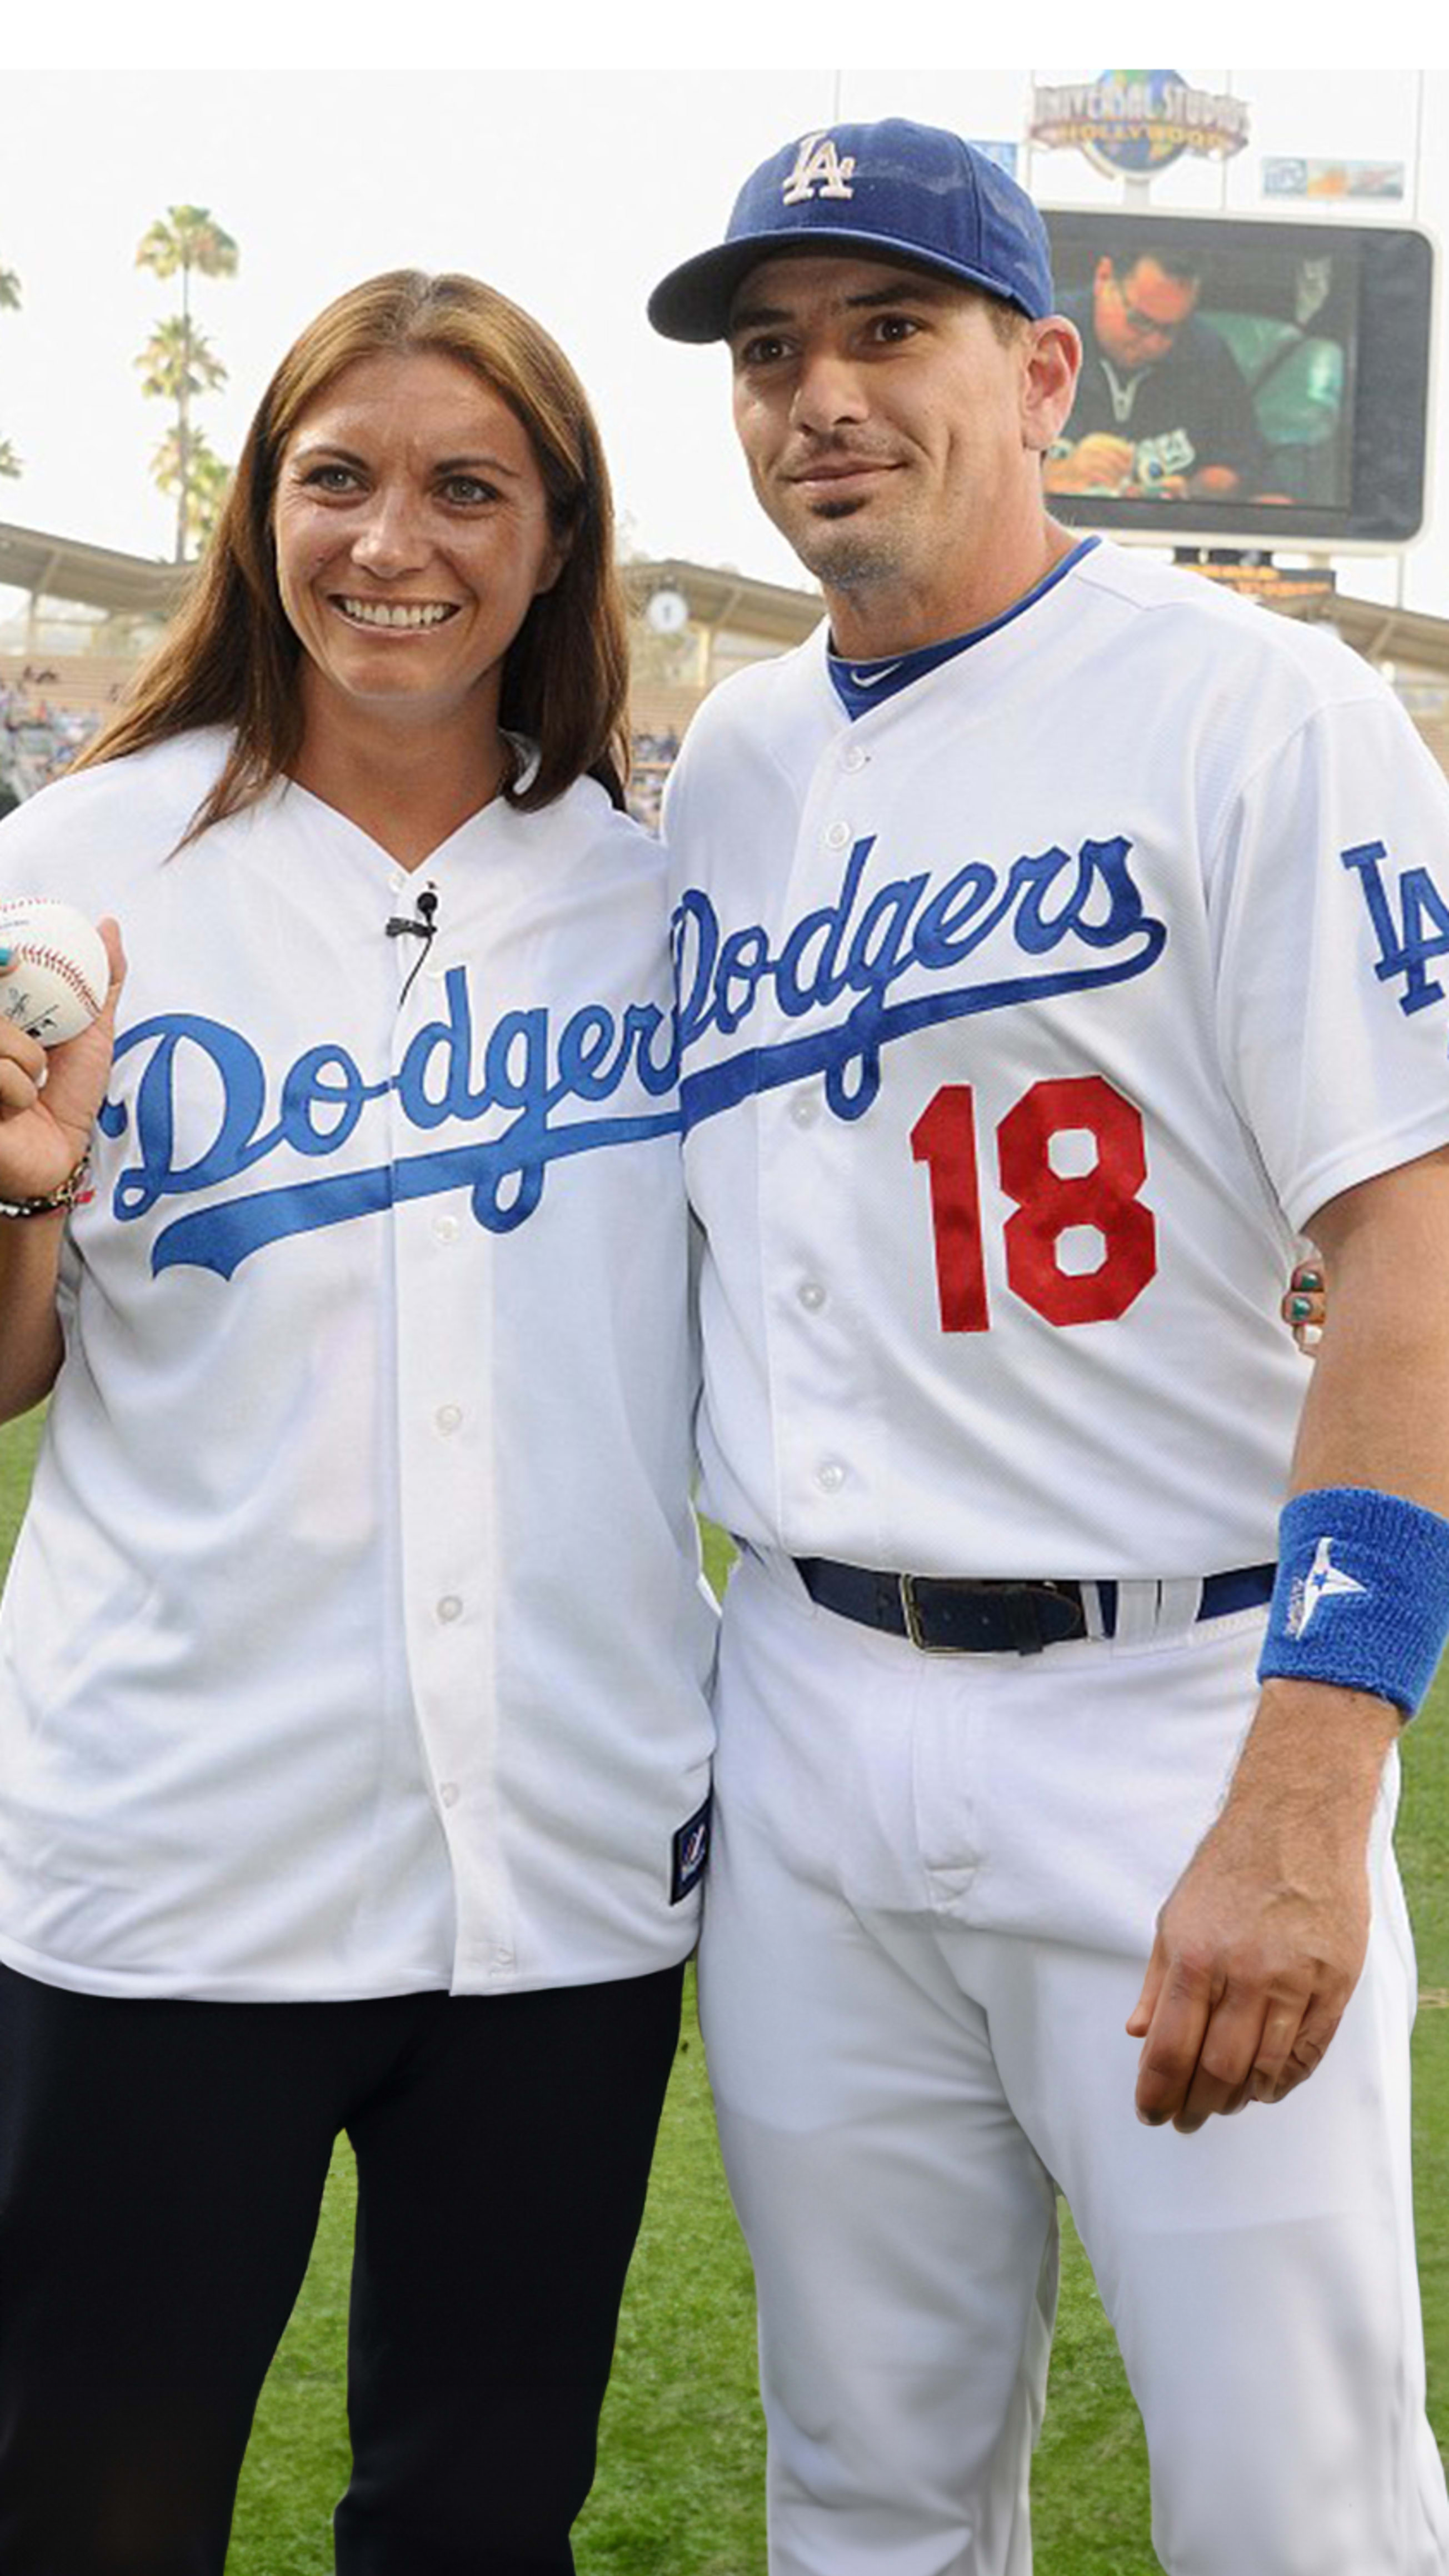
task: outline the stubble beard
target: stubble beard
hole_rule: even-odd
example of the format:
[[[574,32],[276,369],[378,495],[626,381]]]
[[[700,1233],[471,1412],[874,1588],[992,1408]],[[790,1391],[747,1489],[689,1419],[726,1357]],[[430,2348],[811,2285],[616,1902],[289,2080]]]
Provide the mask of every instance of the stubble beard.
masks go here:
[[[801,562],[828,589],[854,593],[899,581],[904,567],[900,535],[879,528],[872,530],[859,502],[817,506],[794,524],[777,523]]]

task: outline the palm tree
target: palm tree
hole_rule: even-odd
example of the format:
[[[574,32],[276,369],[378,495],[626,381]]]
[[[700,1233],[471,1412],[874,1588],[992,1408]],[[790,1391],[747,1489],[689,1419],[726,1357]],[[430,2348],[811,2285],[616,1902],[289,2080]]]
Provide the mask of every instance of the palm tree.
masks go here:
[[[138,248],[135,261],[163,279],[179,272],[183,274],[183,302],[186,296],[185,280],[191,270],[206,276],[231,276],[236,274],[239,258],[238,246],[206,208],[190,205],[169,207],[166,217],[153,222]]]
[[[0,311],[19,310],[21,302],[21,287],[18,275],[11,269],[0,267]],[[10,442],[0,438],[0,477],[18,478],[22,470],[21,462]]]
[[[143,373],[143,389],[174,401],[177,411],[175,456],[177,505],[175,561],[185,560],[191,516],[192,457],[196,436],[191,424],[190,405],[193,395],[213,389],[225,381],[225,370],[191,323],[191,276],[228,277],[236,274],[239,258],[237,244],[206,208],[186,205],[169,207],[166,216],[153,223],[137,248],[136,262],[162,279],[181,276],[181,314],[160,325],[137,362]]]
[[[146,346],[134,362],[142,377],[142,390],[147,395],[163,397],[181,405],[195,395],[222,387],[229,373],[197,326],[181,316],[174,316],[158,324]]]
[[[187,459],[186,534],[198,554],[210,539],[231,482],[233,470],[211,450],[202,432],[191,431]],[[155,451],[152,463],[153,476],[162,492],[180,494],[181,463],[178,431],[168,431]]]

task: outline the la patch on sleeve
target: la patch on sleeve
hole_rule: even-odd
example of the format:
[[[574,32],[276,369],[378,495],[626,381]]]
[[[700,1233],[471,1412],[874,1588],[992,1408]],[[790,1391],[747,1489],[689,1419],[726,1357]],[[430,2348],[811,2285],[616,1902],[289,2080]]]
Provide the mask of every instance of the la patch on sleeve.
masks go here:
[[[708,1860],[712,1811],[712,1794],[677,1831],[672,1842],[671,1904],[678,1904],[688,1896],[702,1878]]]
[[[1449,906],[1428,870],[1421,866],[1398,870],[1396,888],[1401,920],[1394,920],[1393,891],[1383,875],[1390,855],[1382,842],[1374,841],[1341,851],[1342,866],[1356,872],[1379,948],[1376,976],[1381,983],[1403,977],[1399,1008],[1410,1016],[1444,999],[1444,986],[1429,976],[1428,963],[1449,956]]]

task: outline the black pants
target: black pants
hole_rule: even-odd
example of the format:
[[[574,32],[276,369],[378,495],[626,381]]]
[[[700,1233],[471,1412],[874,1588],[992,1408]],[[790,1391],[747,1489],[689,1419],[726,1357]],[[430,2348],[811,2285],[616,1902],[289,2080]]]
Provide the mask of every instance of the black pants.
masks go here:
[[[431,1994],[340,2004],[221,2004],[103,1999],[55,1990],[0,1969],[0,2568],[6,2576],[222,2576],[235,2490],[259,2390],[305,2274],[335,2135],[345,2128],[356,2152],[359,2194],[349,2337],[349,2407],[355,2468],[335,2521],[338,2576],[562,2576],[574,2566],[568,2535],[588,2491],[619,2306],[677,2033],[682,1968],[611,1984],[475,1999]]]

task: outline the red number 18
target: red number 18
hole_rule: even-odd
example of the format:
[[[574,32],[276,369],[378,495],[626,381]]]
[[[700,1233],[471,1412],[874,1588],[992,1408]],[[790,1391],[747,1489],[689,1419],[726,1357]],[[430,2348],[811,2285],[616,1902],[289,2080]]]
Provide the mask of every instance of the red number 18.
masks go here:
[[[1015,1293],[1054,1326],[1118,1318],[1156,1272],[1156,1220],[1138,1195],[1147,1175],[1141,1113],[1100,1075],[1039,1081],[1010,1110],[996,1132],[1001,1188],[1016,1206],[1004,1229],[1007,1280]],[[928,1169],[942,1330],[950,1333],[986,1330],[990,1324],[981,1224],[973,1092],[965,1085],[939,1089],[911,1132],[912,1155]],[[1062,1269],[1058,1256],[1061,1236],[1072,1227],[1091,1227],[1101,1235],[1105,1253],[1099,1267],[1085,1274]],[[1096,1161],[1088,1172],[1066,1176],[1053,1169],[1049,1150],[1056,1135],[1086,1130],[1096,1142]]]

